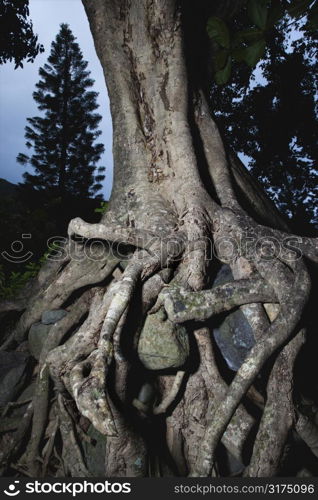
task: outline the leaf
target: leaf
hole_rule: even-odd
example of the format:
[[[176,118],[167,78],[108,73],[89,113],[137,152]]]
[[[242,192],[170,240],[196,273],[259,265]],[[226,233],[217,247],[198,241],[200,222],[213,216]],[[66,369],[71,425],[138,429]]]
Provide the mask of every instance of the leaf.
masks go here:
[[[265,51],[266,43],[264,39],[250,45],[244,49],[242,49],[241,60],[245,61],[247,65],[251,68],[254,68],[258,62],[262,57]]]
[[[230,36],[229,31],[227,26],[223,20],[215,16],[208,18],[207,28],[207,32],[210,38],[216,41],[220,45],[225,48],[230,48]]]
[[[257,26],[261,29],[263,30],[265,29],[268,15],[268,10],[267,6],[268,4],[268,0],[249,0],[248,5],[248,15],[251,21]]]
[[[101,201],[100,206],[100,207],[94,209],[94,212],[97,213],[105,213],[107,211],[108,203],[109,202],[105,202]]]
[[[263,38],[264,32],[263,34],[263,30],[253,28],[245,30],[241,31],[240,30],[237,34],[240,39],[248,43],[251,42],[257,41],[262,38]]]
[[[217,51],[216,52],[214,58],[215,68],[216,70],[220,70],[224,68],[227,62],[228,57],[229,55],[229,51],[226,49],[221,49]]]
[[[239,48],[234,50],[233,49],[232,55],[233,59],[237,62],[240,62],[244,61],[244,56],[245,48]]]
[[[219,85],[223,85],[227,83],[230,77],[231,73],[231,57],[228,56],[228,58],[226,64],[223,69],[216,71],[214,76],[215,80],[215,82]]]

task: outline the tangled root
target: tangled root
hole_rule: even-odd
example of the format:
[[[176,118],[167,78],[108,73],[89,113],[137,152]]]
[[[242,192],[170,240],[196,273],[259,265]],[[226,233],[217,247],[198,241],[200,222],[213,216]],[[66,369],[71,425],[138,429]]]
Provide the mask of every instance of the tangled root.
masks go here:
[[[145,475],[147,471],[147,448],[140,434],[126,419],[131,413],[134,419],[165,418],[167,422],[167,445],[180,470],[188,471],[193,476],[209,476],[215,463],[219,441],[242,463],[244,444],[256,421],[241,404],[245,397],[258,394],[258,407],[263,410],[252,453],[244,475],[273,475],[277,471],[289,431],[295,427],[314,451],[316,431],[300,418],[296,419],[292,394],[294,361],[304,341],[304,330],[299,331],[299,320],[309,297],[310,281],[303,259],[290,260],[289,253],[273,260],[246,255],[230,264],[235,280],[209,289],[204,289],[202,278],[206,273],[206,243],[193,248],[194,235],[201,237],[208,229],[207,215],[190,209],[182,218],[186,223],[177,239],[182,245],[172,245],[172,254],[160,255],[158,242],[152,233],[119,226],[89,225],[77,218],[71,222],[68,234],[119,240],[136,247],[121,272],[119,257],[106,256],[102,261],[65,262],[62,268],[56,269],[50,283],[42,282],[4,347],[21,341],[32,324],[39,319],[49,302],[51,309],[61,307],[76,292],[75,297],[68,306],[68,314],[52,327],[43,347],[39,362],[34,396],[20,424],[14,429],[3,427],[11,435],[5,450],[0,456],[2,466],[9,462],[28,475],[46,474],[53,465],[56,473],[86,476],[90,474],[77,441],[85,436],[67,407],[70,396],[77,406],[75,411],[107,438],[107,473],[115,475]],[[186,408],[194,394],[187,367],[179,370],[173,378],[161,376],[159,401],[146,405],[135,398],[127,399],[126,385],[129,372],[133,366],[121,349],[121,338],[131,304],[141,284],[142,315],[152,313],[163,307],[172,323],[206,322],[209,318],[240,307],[254,330],[256,343],[229,385],[225,383],[218,369],[208,328],[195,327],[193,332],[200,358],[200,369],[195,375],[202,386],[201,410],[206,414],[204,428],[196,421],[188,421],[189,435],[181,429],[181,407]],[[243,227],[249,226],[260,235],[272,236],[272,230],[257,225],[240,211],[236,212],[234,202],[231,209],[218,210],[212,221],[215,238],[229,233],[237,237],[243,237]],[[265,402],[251,385],[270,359],[274,359],[267,385]],[[185,439],[191,443],[194,435],[202,442],[196,450],[188,450],[186,457],[181,458],[180,440]],[[31,436],[27,448],[19,463],[15,462],[22,438],[31,424]],[[57,398],[51,399],[50,376],[54,383]],[[63,443],[61,456],[55,444],[59,438]],[[121,465],[115,461],[118,454],[126,459]],[[191,235],[189,247],[183,242],[186,234]],[[284,238],[285,234],[275,230],[275,237]],[[196,233],[193,228],[197,219],[201,220]],[[271,452],[274,457],[269,466],[268,456]],[[218,256],[221,263],[225,259],[221,252]],[[113,381],[115,368],[115,387],[110,390]],[[179,261],[177,268],[174,262],[177,257]],[[118,401],[114,401],[114,388]],[[225,196],[233,196],[229,190]]]

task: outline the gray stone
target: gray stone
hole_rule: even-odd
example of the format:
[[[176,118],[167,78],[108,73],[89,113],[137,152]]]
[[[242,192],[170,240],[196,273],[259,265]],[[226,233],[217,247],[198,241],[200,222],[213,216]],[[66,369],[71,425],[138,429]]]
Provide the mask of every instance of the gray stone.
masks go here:
[[[45,341],[52,326],[40,323],[36,323],[31,326],[29,332],[28,339],[29,345],[29,349],[32,355],[35,359],[39,360],[42,349]]]
[[[141,361],[146,368],[153,370],[157,370],[181,367],[187,360],[189,353],[189,344],[188,333],[184,327],[173,323],[167,318],[164,311],[161,308],[157,313],[147,316],[146,320],[139,339],[138,346],[138,354]]]
[[[0,406],[4,406],[9,402],[14,401],[17,394],[22,388],[27,376],[27,371],[30,358],[27,353],[14,351],[12,352],[1,351],[0,354]]]
[[[231,370],[236,371],[238,370],[255,343],[253,331],[245,316],[239,308],[229,313],[218,327],[213,329],[213,334],[216,342],[227,364]],[[229,281],[233,280],[232,274],[229,266],[225,265],[221,267],[221,268],[215,279],[213,286],[217,286]]]
[[[224,456],[222,461],[221,470],[221,474],[223,478],[223,476],[230,477],[235,477],[239,476],[244,472],[245,468],[244,464],[242,463],[237,459],[225,448],[224,449]]]
[[[91,438],[91,442],[82,441],[85,462],[89,471],[95,477],[103,477],[105,474],[105,463],[106,441],[107,437],[98,432],[91,424],[86,434]]]
[[[213,285],[213,287],[222,285],[222,284],[233,281],[233,276],[231,270],[229,266],[225,264],[223,264],[220,268],[215,278]]]
[[[57,322],[63,318],[67,313],[68,312],[62,309],[58,309],[56,310],[52,310],[44,311],[42,314],[41,321],[44,325],[48,325],[53,324]]]
[[[214,337],[219,348],[230,369],[237,371],[240,367],[255,342],[252,329],[241,310],[236,310],[228,315],[218,328],[213,329]]]
[[[148,382],[145,382],[141,387],[139,391],[138,398],[139,401],[146,405],[150,405],[153,401],[155,397],[155,390],[153,386],[153,385]]]

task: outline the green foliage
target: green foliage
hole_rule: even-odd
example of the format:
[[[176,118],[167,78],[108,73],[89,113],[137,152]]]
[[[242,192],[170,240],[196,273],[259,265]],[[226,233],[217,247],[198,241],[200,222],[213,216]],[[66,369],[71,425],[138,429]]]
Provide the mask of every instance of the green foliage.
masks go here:
[[[11,185],[7,186],[0,182],[0,221],[1,249],[10,252],[12,241],[21,240],[24,246],[23,253],[28,252],[33,253],[32,260],[37,263],[47,248],[47,242],[54,236],[59,235],[62,239],[67,233],[67,228],[70,220],[78,216],[92,223],[98,222],[100,218],[98,214],[94,213],[94,209],[100,206],[100,199],[75,197],[69,197],[66,204],[61,205],[61,200],[54,197],[49,190],[39,192],[26,185]],[[18,272],[23,274],[26,270],[24,263],[11,262],[0,256],[0,262],[7,281],[11,272]],[[31,239],[21,239],[22,234],[31,234]]]
[[[248,15],[252,23],[256,25],[260,30],[265,30],[269,11],[268,7],[269,1],[267,0],[249,0],[247,9]]]
[[[34,62],[35,57],[40,53],[44,51],[44,47],[38,43],[38,37],[33,32],[32,22],[29,18],[29,0],[0,0],[0,19],[1,23],[0,38],[0,64],[4,64],[8,61],[14,60],[16,70],[19,67],[23,67],[22,61],[27,59],[27,62]]]
[[[239,154],[243,154],[249,169],[265,188],[280,210],[290,219],[290,223],[295,233],[314,235],[318,217],[317,201],[318,193],[318,172],[316,159],[318,155],[317,132],[317,98],[316,100],[318,54],[316,34],[311,34],[307,29],[303,30],[307,18],[302,19],[299,30],[304,32],[298,40],[293,41],[293,31],[289,37],[288,32],[291,21],[287,15],[275,29],[259,66],[259,71],[262,76],[261,82],[251,79],[245,65],[241,64],[232,65],[232,80],[222,87],[213,82],[211,106],[225,137],[232,150]]]
[[[256,41],[244,48],[238,49],[233,52],[233,58],[239,62],[243,61],[251,68],[255,67],[258,62],[264,54],[266,45],[264,38],[260,40]],[[230,74],[228,78],[226,81],[228,81]]]
[[[30,262],[26,264],[24,271],[16,272],[12,271],[7,278],[2,265],[0,265],[0,299],[11,299],[15,297],[18,293],[26,284],[30,279],[35,277],[38,273],[40,269],[42,263],[47,259],[43,257],[37,262]]]
[[[209,18],[207,25],[207,32],[211,39],[214,39],[220,46],[228,49],[230,46],[230,36],[229,31],[227,26],[223,20],[215,16]]]
[[[27,119],[28,123],[25,129],[26,146],[33,149],[33,154],[29,156],[23,153],[18,155],[17,159],[20,164],[32,166],[36,174],[24,173],[25,183],[39,190],[54,190],[56,199],[60,196],[62,200],[69,196],[91,197],[102,188],[101,181],[105,178],[102,174],[105,168],[96,166],[104,151],[104,145],[95,142],[101,133],[98,126],[102,116],[94,112],[98,107],[96,99],[98,94],[91,90],[94,83],[87,68],[88,64],[84,59],[81,51],[68,25],[62,24],[55,40],[52,44],[51,51],[46,64],[39,69],[40,78],[33,96],[38,106],[39,111],[44,112],[44,116],[38,116]]]
[[[221,85],[225,84],[229,80],[231,72],[232,62],[231,63],[231,59],[228,55],[225,66],[221,69],[216,71],[214,77],[217,84]]]
[[[26,266],[26,270],[23,272],[14,272],[12,271],[8,278],[6,278],[2,268],[0,271],[0,298],[5,299],[10,299],[15,297],[19,291],[23,288],[30,278],[35,277],[39,270],[35,263],[30,263]]]
[[[255,67],[259,61],[263,59],[267,46],[277,24],[287,15],[295,19],[307,16],[306,30],[312,31],[318,27],[318,0],[293,0],[286,2],[283,0],[246,0],[246,10],[240,12],[240,17],[245,11],[245,18],[240,30],[235,20],[231,25],[221,18],[213,16],[208,19],[207,26],[207,32],[209,36],[215,43],[214,52],[214,76],[216,84],[225,85],[230,79],[233,67],[232,62],[245,63],[251,70]]]
[[[55,251],[59,249],[59,245],[53,243],[49,248],[37,262],[28,262],[25,266],[24,270],[16,272],[12,271],[7,277],[3,265],[0,264],[0,299],[11,299],[15,297],[18,293],[27,283],[30,279],[36,277],[42,266],[47,260]]]
[[[101,200],[100,207],[95,208],[94,211],[96,213],[102,213],[102,214],[106,212],[108,207],[108,202],[102,201]]]
[[[238,42],[253,43],[262,39],[264,34],[262,30],[255,28],[249,28],[251,29],[243,30],[238,32],[237,35]]]

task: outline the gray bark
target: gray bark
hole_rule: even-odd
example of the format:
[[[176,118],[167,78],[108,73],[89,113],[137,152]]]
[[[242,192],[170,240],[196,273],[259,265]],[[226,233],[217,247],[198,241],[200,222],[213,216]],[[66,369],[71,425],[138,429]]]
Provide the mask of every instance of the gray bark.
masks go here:
[[[76,440],[89,424],[106,437],[105,476],[183,475],[208,476],[217,468],[220,443],[246,468],[245,473],[259,476],[277,473],[288,431],[295,423],[292,397],[292,366],[302,340],[302,333],[292,339],[309,296],[310,280],[303,259],[290,260],[290,250],[269,259],[273,237],[279,246],[288,233],[276,211],[237,160],[229,157],[216,125],[208,110],[205,75],[196,73],[193,63],[201,54],[189,51],[190,36],[198,34],[187,31],[189,13],[175,0],[83,0],[98,56],[103,68],[109,94],[113,124],[114,184],[109,209],[98,224],[88,224],[77,217],[69,225],[69,240],[82,258],[78,260],[67,259],[36,287],[22,316],[5,344],[6,348],[22,341],[31,325],[37,321],[44,310],[68,305],[69,314],[51,331],[40,358],[40,368],[34,400],[39,406],[28,409],[27,422],[33,417],[32,437],[22,461],[31,474],[40,472],[37,457],[41,452],[46,426],[56,429],[61,421],[61,436],[64,446],[57,473],[90,475]],[[217,354],[209,323],[197,323],[239,306],[253,331],[256,343],[228,387],[218,366]],[[138,358],[138,341],[147,335],[153,350],[148,356],[165,356],[160,331],[173,339],[189,334],[178,363],[177,355],[170,372],[147,371]],[[256,422],[243,405],[245,398],[262,409],[263,413],[252,456],[246,456],[244,449]],[[88,258],[81,245],[72,240],[77,235],[85,239],[97,238],[107,242],[98,261]],[[211,276],[218,265],[225,262],[230,266],[234,281],[211,289]],[[230,238],[243,243],[241,255],[231,255],[216,243]],[[281,374],[289,394],[282,408],[279,404],[276,392]],[[262,252],[251,252],[250,235],[267,240]],[[54,437],[42,450],[46,471],[54,448]],[[12,459],[22,430],[18,428],[6,457]],[[222,2],[225,15],[231,15],[241,2]],[[239,190],[248,199],[250,211],[245,213],[236,194]],[[273,357],[275,361],[268,381],[262,371],[264,365]],[[49,400],[49,375],[58,394],[57,403]],[[261,374],[265,397],[258,393],[252,383]],[[198,19],[204,20],[204,1],[192,8]],[[285,418],[284,425],[271,428],[272,435],[267,439],[271,422]],[[269,464],[271,443],[275,443],[275,460]],[[206,258],[214,243],[217,253],[211,261]],[[316,242],[306,241],[303,248],[316,248]],[[119,255],[118,243],[125,247],[126,257]],[[152,323],[163,327],[154,335]],[[78,326],[74,331],[69,323],[71,317]],[[82,304],[83,315],[79,314],[78,303]]]

